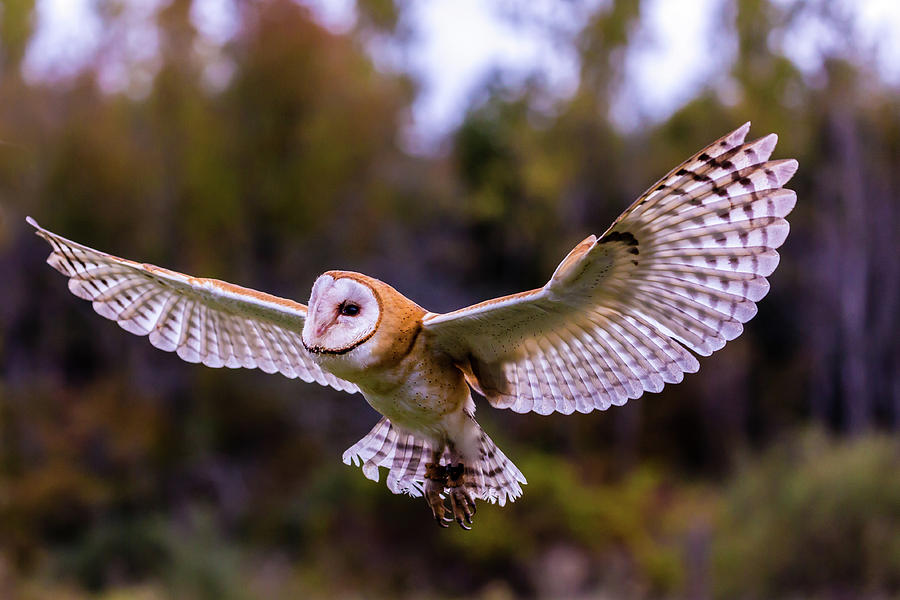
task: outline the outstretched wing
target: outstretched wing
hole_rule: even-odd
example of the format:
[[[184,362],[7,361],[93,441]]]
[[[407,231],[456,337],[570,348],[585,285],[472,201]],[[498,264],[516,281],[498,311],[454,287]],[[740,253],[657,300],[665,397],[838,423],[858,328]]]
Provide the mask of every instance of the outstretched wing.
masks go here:
[[[44,229],[29,217],[26,221],[54,248],[46,262],[69,278],[69,289],[75,296],[91,301],[96,312],[116,322],[124,329],[137,335],[148,335],[152,345],[166,351],[174,351],[184,360],[213,367],[258,368],[267,373],[279,372],[288,377],[321,384],[352,393],[359,390],[355,385],[323,371],[309,359],[300,339],[308,308],[299,303],[213,279],[195,278],[173,271],[116,257],[73,242]]]
[[[705,148],[665,176],[629,207],[599,239],[590,235],[565,258],[544,288],[491,300],[449,313],[425,315],[424,329],[434,346],[450,354],[467,374],[468,381],[494,405],[520,412],[585,412],[620,405],[646,391],[659,392],[666,383],[680,383],[685,372],[696,372],[700,366],[692,353],[707,356],[741,333],[744,323],[756,314],[756,304],[770,289],[765,277],[772,273],[780,259],[775,249],[783,243],[790,229],[785,218],[796,202],[795,192],[782,188],[799,166],[795,160],[768,161],[777,141],[775,134],[744,144],[749,123]]]

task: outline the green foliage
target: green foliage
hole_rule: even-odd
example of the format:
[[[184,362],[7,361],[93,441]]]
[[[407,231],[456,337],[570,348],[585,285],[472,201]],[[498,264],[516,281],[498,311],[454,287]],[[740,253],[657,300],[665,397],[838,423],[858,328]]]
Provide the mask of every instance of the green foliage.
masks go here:
[[[5,0],[0,7],[0,68],[7,77],[16,77],[15,71],[18,67],[32,33],[32,22],[35,4],[34,0]]]
[[[368,27],[377,32],[394,32],[400,18],[400,8],[396,0],[359,0],[356,5],[358,14],[365,27]]]
[[[500,510],[487,508],[478,515],[478,526],[469,532],[451,531],[445,541],[463,551],[471,560],[489,564],[510,561],[521,564],[532,564],[545,549],[561,543],[572,544],[601,565],[623,555],[633,562],[632,577],[658,592],[671,592],[680,589],[684,582],[682,559],[671,533],[665,530],[665,515],[675,509],[674,499],[665,493],[666,486],[657,473],[649,469],[637,469],[621,481],[607,484],[593,484],[566,459],[534,453],[516,460],[520,467],[529,476],[525,499]]]
[[[724,507],[713,545],[715,592],[721,598],[749,597],[760,598],[784,597],[810,591],[826,594],[833,590],[845,590],[854,595],[868,594],[874,597],[900,588],[900,477],[900,443],[896,438],[877,436],[838,442],[815,430],[770,450],[761,459],[744,465],[724,491]]]

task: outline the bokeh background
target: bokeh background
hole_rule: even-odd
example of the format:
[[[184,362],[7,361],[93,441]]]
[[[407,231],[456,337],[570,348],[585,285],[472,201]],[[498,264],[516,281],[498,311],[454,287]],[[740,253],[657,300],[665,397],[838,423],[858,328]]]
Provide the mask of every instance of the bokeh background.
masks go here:
[[[0,597],[33,599],[456,598],[891,598],[900,595],[900,99],[898,24],[883,20],[864,34],[858,20],[870,3],[787,0],[715,0],[692,48],[707,59],[674,101],[645,101],[683,65],[680,46],[653,59],[653,27],[668,3],[648,0],[483,3],[508,32],[546,44],[512,68],[498,62],[450,108],[434,109],[434,82],[451,77],[456,60],[495,34],[475,28],[437,49],[437,61],[421,62],[431,32],[416,27],[421,4],[408,0],[344,1],[350,21],[329,22],[328,2],[95,0],[86,4],[90,19],[69,24],[74,36],[47,40],[40,27],[66,3],[5,0],[0,9]],[[589,233],[600,233],[644,188],[697,149],[749,119],[754,137],[773,131],[781,135],[776,158],[796,157],[802,166],[790,185],[800,197],[772,288],[745,332],[678,385],[606,412],[568,417],[509,414],[479,403],[479,420],[530,480],[521,500],[503,509],[481,504],[473,532],[437,529],[422,501],[394,495],[340,462],[341,452],[368,431],[377,417],[361,398],[255,371],[214,370],[184,363],[96,316],[43,261],[49,249],[22,221],[28,213],[48,228],[98,249],[303,300],[317,274],[332,267],[358,270],[382,278],[434,312],[541,285],[567,251]]]

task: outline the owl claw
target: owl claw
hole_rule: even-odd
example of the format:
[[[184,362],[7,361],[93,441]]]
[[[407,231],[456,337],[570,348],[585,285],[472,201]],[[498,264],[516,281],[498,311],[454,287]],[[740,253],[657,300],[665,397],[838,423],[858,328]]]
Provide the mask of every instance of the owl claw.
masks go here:
[[[465,485],[465,470],[462,464],[450,466],[439,465],[434,463],[427,463],[426,468],[425,498],[436,522],[442,527],[448,527],[454,521],[463,529],[470,530],[476,510],[475,501],[470,491]],[[448,508],[444,495],[445,488],[450,499]]]
[[[447,467],[434,463],[427,463],[426,466],[424,495],[435,520],[440,527],[447,528],[452,520],[446,516],[446,508],[443,496],[443,491],[447,483]]]
[[[429,489],[427,485],[425,497],[434,518],[437,523],[442,527],[448,527],[448,523],[453,521],[446,514],[447,510],[440,489]]]
[[[475,513],[475,502],[470,493],[463,485],[456,487],[451,487],[449,493],[452,512],[457,523],[465,529],[471,529],[466,524],[472,525],[473,521],[473,517]]]
[[[473,524],[473,517],[475,513],[475,501],[470,491],[465,484],[465,469],[462,463],[448,467],[448,484],[451,508],[456,521],[463,529],[469,530],[472,527],[466,526]]]

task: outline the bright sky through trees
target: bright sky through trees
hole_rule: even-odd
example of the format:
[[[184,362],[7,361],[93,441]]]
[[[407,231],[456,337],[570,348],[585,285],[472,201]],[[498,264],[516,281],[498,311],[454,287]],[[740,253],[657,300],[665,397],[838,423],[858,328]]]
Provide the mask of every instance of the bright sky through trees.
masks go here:
[[[502,4],[477,0],[434,0],[412,4],[404,15],[413,34],[412,42],[401,53],[375,44],[372,50],[381,65],[411,72],[423,87],[413,108],[410,145],[425,150],[460,123],[471,96],[494,69],[502,71],[515,83],[536,72],[560,98],[572,93],[578,80],[577,61],[569,50],[553,43],[547,32],[526,23],[515,23],[501,12]],[[687,3],[668,0],[650,0],[645,3],[646,27],[637,33],[644,42],[625,59],[629,78],[619,102],[612,105],[614,119],[627,129],[643,120],[660,121],[693,95],[697,88],[710,82],[735,51],[714,34],[723,10],[723,0],[703,0]],[[24,67],[30,79],[71,75],[97,51],[100,23],[91,11],[91,0],[38,0],[38,30]],[[156,40],[150,21],[161,0],[127,0],[125,12],[133,23],[124,46],[124,56],[106,58],[100,84],[113,90],[150,83]],[[831,5],[847,7],[865,41],[876,58],[876,67],[887,81],[900,85],[900,3],[893,0],[869,0],[861,2],[836,2]],[[816,71],[821,50],[839,46],[839,40],[808,19],[789,39],[772,41],[808,73]],[[237,27],[238,17],[232,0],[195,0],[193,13],[196,26],[214,44],[225,42]],[[304,0],[320,21],[334,31],[347,31],[355,24],[355,3],[351,0]],[[553,25],[577,30],[579,11],[571,8],[560,22],[558,5],[546,0],[529,5],[529,11],[558,21]],[[208,74],[212,84],[226,82],[230,70],[221,65]],[[145,67],[135,75],[127,67],[139,64]]]

